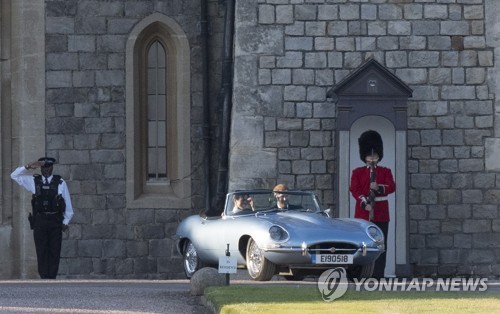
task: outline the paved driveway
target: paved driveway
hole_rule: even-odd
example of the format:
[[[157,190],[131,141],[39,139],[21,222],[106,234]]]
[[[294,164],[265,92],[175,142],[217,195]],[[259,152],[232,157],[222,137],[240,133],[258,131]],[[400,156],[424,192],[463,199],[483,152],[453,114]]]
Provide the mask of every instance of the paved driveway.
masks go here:
[[[170,280],[166,281],[144,280],[57,280],[53,281],[43,280],[9,280],[0,282],[0,313],[198,313],[202,314],[211,312],[199,303],[199,297],[190,296],[190,286],[188,280]]]

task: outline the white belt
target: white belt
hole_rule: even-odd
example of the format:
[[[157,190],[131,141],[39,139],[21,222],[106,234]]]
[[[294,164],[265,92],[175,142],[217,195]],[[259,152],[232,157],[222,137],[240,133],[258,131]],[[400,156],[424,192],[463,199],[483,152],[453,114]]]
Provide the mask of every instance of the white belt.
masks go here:
[[[388,199],[386,196],[384,197],[375,197],[375,201],[377,202],[382,201],[387,201]]]

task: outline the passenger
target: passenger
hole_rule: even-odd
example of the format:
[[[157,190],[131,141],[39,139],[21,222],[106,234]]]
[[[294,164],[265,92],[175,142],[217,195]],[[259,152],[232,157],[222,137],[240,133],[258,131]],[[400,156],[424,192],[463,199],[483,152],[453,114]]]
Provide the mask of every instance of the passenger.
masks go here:
[[[234,204],[234,206],[232,212],[233,214],[240,213],[244,211],[248,211],[250,210],[255,211],[253,200],[248,194],[235,194],[233,198]]]

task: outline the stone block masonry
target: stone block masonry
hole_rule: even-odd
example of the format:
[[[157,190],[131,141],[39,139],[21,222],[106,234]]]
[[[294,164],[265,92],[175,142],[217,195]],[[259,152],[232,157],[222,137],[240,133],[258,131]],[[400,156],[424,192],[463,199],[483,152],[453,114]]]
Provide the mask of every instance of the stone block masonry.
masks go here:
[[[193,102],[191,131],[192,137],[184,145],[191,145],[192,156],[203,156],[200,94],[202,90],[201,82],[200,33],[200,3],[194,0],[152,1],[124,1],[120,0],[98,1],[56,1],[46,0],[45,4],[46,100],[46,124],[47,154],[60,160],[56,170],[68,181],[75,209],[75,214],[69,233],[65,234],[60,271],[60,276],[87,278],[183,278],[181,258],[176,251],[172,238],[178,222],[187,215],[198,213],[203,206],[203,197],[198,186],[203,174],[200,158],[193,158],[191,183],[195,186],[191,210],[181,209],[165,204],[163,208],[127,208],[126,181],[126,64],[133,61],[126,56],[126,43],[133,28],[145,18],[155,13],[161,13],[176,21],[188,38],[191,56],[191,98]],[[223,27],[220,3],[216,0],[209,0],[208,5],[210,25],[211,48],[210,57],[211,70],[209,98],[212,103],[216,103],[220,79],[220,45]]]
[[[500,2],[491,0],[375,1],[323,0],[260,0],[238,2],[236,17],[234,114],[261,117],[261,134],[252,134],[262,139],[252,144],[253,151],[274,155],[276,164],[251,164],[256,174],[268,174],[266,178],[258,177],[231,181],[234,188],[276,181],[295,187],[315,190],[327,206],[336,206],[332,191],[336,175],[336,110],[334,101],[326,98],[326,91],[372,56],[412,88],[413,94],[408,106],[408,168],[410,259],[416,275],[467,275],[500,276],[499,238],[500,211],[498,207],[500,183],[498,152],[500,145],[498,126],[499,84],[495,83],[500,76],[497,59],[500,54],[499,24]],[[235,156],[245,155],[238,141],[234,140],[231,153]],[[261,34],[264,29],[267,37],[254,36],[250,46],[244,33]],[[272,87],[277,98],[265,97]],[[272,107],[276,110],[261,110]]]
[[[338,159],[336,102],[326,97],[326,92],[369,58],[374,58],[412,88],[414,94],[408,105],[407,137],[409,258],[416,275],[463,275],[500,276],[500,212],[498,206],[500,199],[500,126],[499,119],[500,71],[498,59],[500,55],[500,0],[432,0],[426,1],[360,0],[260,0],[256,1],[236,1],[234,79],[230,164],[230,189],[268,187],[277,182],[316,191],[326,208],[337,206],[334,191]],[[179,220],[192,213],[197,213],[204,204],[200,193],[202,148],[199,15],[199,1],[189,0],[155,1],[151,0],[131,1],[57,1],[45,0],[46,152],[61,161],[56,170],[68,180],[75,204],[74,224],[65,238],[61,274],[70,277],[168,278],[182,277],[181,263],[170,238]],[[191,53],[191,130],[192,178],[193,194],[191,211],[174,208],[126,208],[126,66],[128,62],[125,49],[128,36],[136,24],[153,13],[161,13],[175,20],[187,36]],[[210,102],[216,104],[220,81],[223,6],[216,0],[210,0]],[[213,105],[214,124],[218,124],[220,111]]]

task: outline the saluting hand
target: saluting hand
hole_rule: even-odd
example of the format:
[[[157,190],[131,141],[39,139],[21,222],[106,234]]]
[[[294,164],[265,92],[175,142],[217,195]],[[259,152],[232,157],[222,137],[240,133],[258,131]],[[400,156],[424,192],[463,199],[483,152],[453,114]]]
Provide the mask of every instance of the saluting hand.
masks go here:
[[[24,167],[27,169],[36,169],[41,167],[46,163],[43,161],[33,161],[29,163]]]

